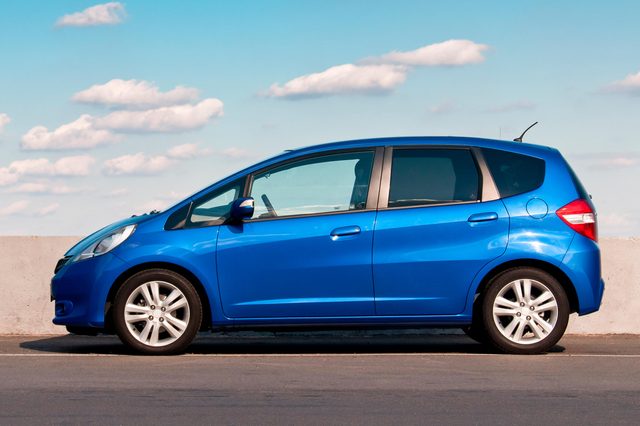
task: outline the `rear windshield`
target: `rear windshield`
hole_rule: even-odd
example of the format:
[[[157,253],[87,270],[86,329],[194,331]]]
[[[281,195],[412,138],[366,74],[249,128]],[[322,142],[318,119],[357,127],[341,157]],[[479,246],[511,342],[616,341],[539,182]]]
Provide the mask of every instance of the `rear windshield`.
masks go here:
[[[544,180],[545,172],[545,164],[544,160],[529,156],[500,150],[490,149],[482,149],[483,155],[492,175],[501,197],[507,197],[531,191],[541,186]]]

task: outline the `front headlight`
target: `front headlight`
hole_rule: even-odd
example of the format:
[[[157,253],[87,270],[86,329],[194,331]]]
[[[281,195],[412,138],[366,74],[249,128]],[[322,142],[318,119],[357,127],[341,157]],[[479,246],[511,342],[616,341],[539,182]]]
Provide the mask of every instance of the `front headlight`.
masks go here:
[[[101,255],[110,251],[122,243],[133,233],[136,228],[135,223],[118,229],[94,243],[92,244],[81,253],[72,258],[69,263]]]

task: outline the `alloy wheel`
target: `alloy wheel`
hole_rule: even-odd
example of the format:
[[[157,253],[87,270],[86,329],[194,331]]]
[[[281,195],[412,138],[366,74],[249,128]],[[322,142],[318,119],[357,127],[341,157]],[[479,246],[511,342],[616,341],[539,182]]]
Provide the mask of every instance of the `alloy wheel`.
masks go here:
[[[546,338],[554,329],[558,320],[558,302],[549,288],[539,281],[532,279],[517,279],[506,284],[498,293],[493,302],[492,313],[494,322],[499,332],[511,342],[519,344],[535,344]]]
[[[140,285],[133,290],[127,299],[124,309],[124,318],[128,331],[136,340],[145,345],[153,347],[160,347],[169,345],[177,340],[184,334],[188,327],[190,318],[190,307],[186,296],[179,288],[172,284],[164,281],[149,281]]]

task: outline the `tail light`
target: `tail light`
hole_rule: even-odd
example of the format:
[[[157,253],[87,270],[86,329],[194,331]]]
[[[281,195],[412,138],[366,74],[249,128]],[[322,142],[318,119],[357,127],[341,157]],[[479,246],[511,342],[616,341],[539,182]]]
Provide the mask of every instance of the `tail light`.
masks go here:
[[[578,233],[597,242],[597,224],[595,212],[589,203],[583,199],[577,199],[557,210],[556,213],[568,226]]]

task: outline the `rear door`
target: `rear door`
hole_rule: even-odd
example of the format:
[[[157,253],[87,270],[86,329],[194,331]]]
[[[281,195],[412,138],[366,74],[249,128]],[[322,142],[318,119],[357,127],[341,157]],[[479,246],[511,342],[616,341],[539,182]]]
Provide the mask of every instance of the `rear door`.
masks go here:
[[[499,199],[490,175],[483,165],[481,152],[464,147],[402,147],[386,148],[378,212],[374,235],[373,268],[376,308],[377,315],[444,315],[461,313],[464,309],[468,290],[475,275],[484,265],[504,252],[508,242],[509,218],[503,203]]]

